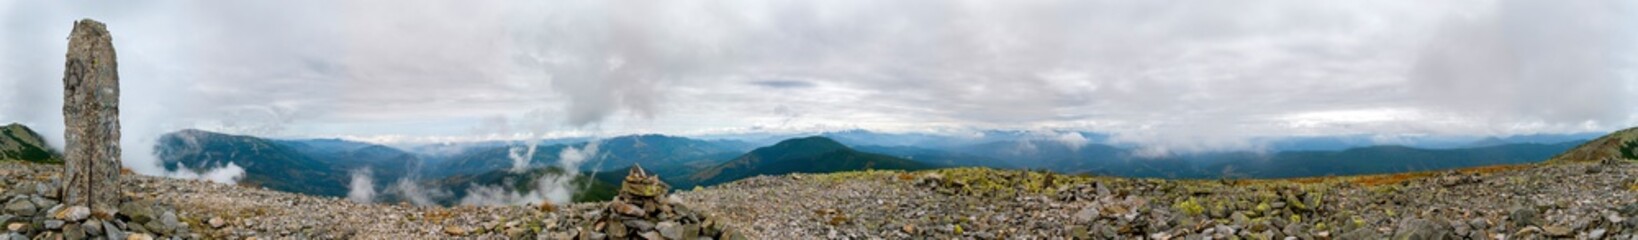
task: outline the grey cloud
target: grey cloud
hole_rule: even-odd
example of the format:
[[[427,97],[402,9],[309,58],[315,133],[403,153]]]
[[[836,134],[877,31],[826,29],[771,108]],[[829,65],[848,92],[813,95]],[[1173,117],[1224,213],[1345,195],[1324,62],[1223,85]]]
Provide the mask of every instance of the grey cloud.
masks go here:
[[[953,2],[947,1],[565,1],[376,2],[354,1],[204,2],[148,5],[89,2],[15,3],[4,9],[5,36],[42,36],[9,38],[0,47],[0,74],[19,78],[0,79],[0,121],[61,122],[55,110],[61,43],[68,21],[81,16],[104,18],[114,30],[133,105],[132,125],[153,135],[179,127],[208,126],[238,132],[288,136],[378,134],[391,129],[418,129],[412,134],[491,135],[600,131],[693,133],[741,129],[786,129],[863,128],[900,131],[985,128],[1108,131],[1115,141],[1157,145],[1157,152],[1259,147],[1248,139],[1271,136],[1333,134],[1501,134],[1606,130],[1636,124],[1635,4],[1618,1],[1555,2],[1482,0],[1321,2],[1272,0],[1244,2],[1114,1]]]
[[[1581,124],[1589,121],[1605,124],[1621,124],[1636,106],[1632,90],[1620,86],[1637,80],[1629,73],[1638,62],[1632,61],[1638,45],[1633,40],[1632,7],[1622,8],[1620,2],[1574,2],[1504,1],[1497,5],[1495,12],[1471,18],[1449,18],[1439,33],[1424,46],[1411,76],[1413,82],[1411,91],[1418,100],[1442,110],[1475,114],[1500,121],[1539,121],[1555,124]]]
[[[815,84],[810,82],[797,80],[763,80],[761,81],[753,81],[749,84],[762,87],[776,89],[793,89],[810,88],[815,86]]]

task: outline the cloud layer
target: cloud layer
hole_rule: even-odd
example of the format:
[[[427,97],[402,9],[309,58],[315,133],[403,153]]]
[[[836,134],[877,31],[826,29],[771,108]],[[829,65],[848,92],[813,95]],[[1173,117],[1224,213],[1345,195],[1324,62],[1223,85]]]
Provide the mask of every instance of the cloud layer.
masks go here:
[[[61,142],[60,83],[62,40],[74,18],[91,17],[108,23],[120,56],[127,146],[148,146],[157,134],[185,127],[274,136],[352,136],[377,139],[470,139],[650,132],[686,134],[756,131],[799,131],[861,128],[886,131],[941,131],[987,129],[1043,129],[1108,132],[1114,141],[1154,146],[1168,151],[1255,148],[1247,139],[1276,136],[1399,134],[1495,135],[1612,130],[1638,124],[1638,4],[1622,1],[1259,1],[1250,2],[1090,1],[540,1],[356,1],[184,2],[137,4],[109,1],[23,1],[1,4],[0,85],[0,121],[24,121]]]

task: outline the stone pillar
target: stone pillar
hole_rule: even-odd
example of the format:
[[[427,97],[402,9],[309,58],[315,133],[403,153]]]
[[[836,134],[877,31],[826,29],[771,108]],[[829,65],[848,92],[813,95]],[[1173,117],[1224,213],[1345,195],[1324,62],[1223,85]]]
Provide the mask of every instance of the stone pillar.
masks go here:
[[[91,207],[94,216],[111,217],[117,210],[119,193],[118,188],[118,176],[121,166],[120,130],[118,113],[119,91],[116,58],[109,33],[104,24],[90,19],[84,19],[76,22],[70,35],[63,81],[64,88],[65,152],[65,176],[68,180],[61,190],[65,205]]]

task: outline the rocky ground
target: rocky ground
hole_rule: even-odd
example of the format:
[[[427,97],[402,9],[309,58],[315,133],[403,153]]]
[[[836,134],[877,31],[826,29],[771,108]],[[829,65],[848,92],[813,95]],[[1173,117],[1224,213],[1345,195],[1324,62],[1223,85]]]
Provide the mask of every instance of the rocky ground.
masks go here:
[[[1039,173],[977,169],[950,169],[909,173],[885,171],[820,175],[799,175],[760,177],[679,195],[703,211],[720,213],[728,220],[745,224],[747,233],[757,239],[875,238],[1065,239],[1633,239],[1638,230],[1638,208],[1633,190],[1638,190],[1638,165],[1623,162],[1491,167],[1454,171],[1351,177],[1271,180],[1170,180],[1076,177]]]
[[[1638,165],[1624,162],[1491,167],[1453,171],[1348,177],[1270,180],[1168,180],[1067,176],[1047,173],[966,168],[910,172],[884,171],[766,176],[664,196],[625,201],[636,208],[615,210],[607,202],[560,206],[470,207],[450,208],[368,204],[208,182],[123,175],[125,205],[113,220],[66,216],[47,189],[56,187],[60,165],[5,162],[0,163],[1,232],[13,239],[65,237],[219,239],[411,239],[458,238],[617,239],[621,238],[778,239],[1377,239],[1633,239],[1638,231]]]

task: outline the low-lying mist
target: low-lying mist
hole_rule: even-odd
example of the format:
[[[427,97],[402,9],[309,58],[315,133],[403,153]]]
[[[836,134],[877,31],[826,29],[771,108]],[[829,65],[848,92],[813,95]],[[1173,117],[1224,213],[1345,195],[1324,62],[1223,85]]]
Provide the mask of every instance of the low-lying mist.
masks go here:
[[[503,185],[499,186],[493,186],[473,185],[459,202],[460,205],[476,206],[497,205],[518,205],[533,204],[545,201],[561,204],[571,202],[575,187],[570,182],[579,176],[579,165],[598,156],[598,149],[600,141],[589,141],[583,148],[566,147],[559,152],[559,167],[564,170],[559,174],[544,174],[536,178],[532,189],[514,191],[512,187]],[[535,144],[530,144],[524,154],[514,154],[510,156],[515,164],[512,170],[520,173],[529,160],[533,158]],[[521,152],[515,146],[510,152],[515,153]]]
[[[455,183],[467,184],[463,196],[454,200],[456,187],[423,182],[415,173],[396,180],[382,189],[377,189],[372,170],[367,168],[356,169],[350,172],[347,199],[356,202],[365,203],[391,201],[407,202],[419,206],[433,206],[445,203],[468,206],[526,205],[547,202],[562,204],[572,202],[576,190],[585,186],[576,186],[575,179],[581,176],[578,170],[582,164],[600,157],[599,150],[602,141],[592,140],[580,147],[565,147],[557,153],[559,160],[554,167],[563,171],[534,171],[542,167],[531,164],[537,151],[538,143],[530,143],[511,147],[508,152],[512,165],[503,171],[520,176],[533,178],[521,186],[509,181],[486,185],[475,183]]]

